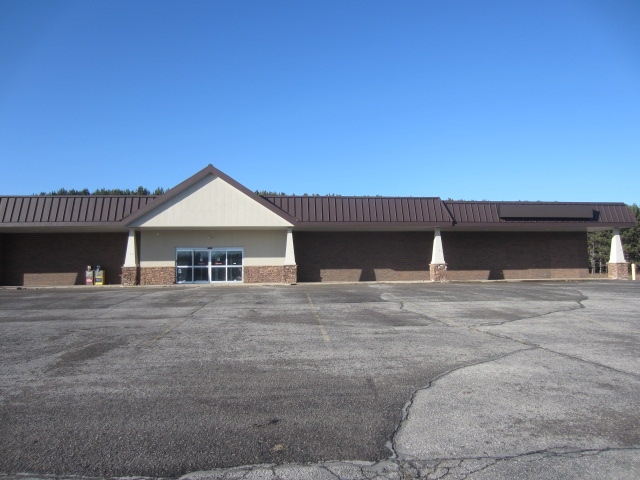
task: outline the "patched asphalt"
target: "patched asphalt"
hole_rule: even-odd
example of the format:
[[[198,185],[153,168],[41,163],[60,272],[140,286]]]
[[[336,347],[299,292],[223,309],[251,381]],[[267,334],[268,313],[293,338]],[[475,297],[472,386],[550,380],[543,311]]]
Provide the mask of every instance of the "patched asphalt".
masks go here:
[[[458,284],[384,284],[130,288],[98,288],[0,290],[0,471],[7,477],[180,477],[203,480],[229,478],[465,478],[472,479],[543,478],[640,478],[640,283],[604,281]]]

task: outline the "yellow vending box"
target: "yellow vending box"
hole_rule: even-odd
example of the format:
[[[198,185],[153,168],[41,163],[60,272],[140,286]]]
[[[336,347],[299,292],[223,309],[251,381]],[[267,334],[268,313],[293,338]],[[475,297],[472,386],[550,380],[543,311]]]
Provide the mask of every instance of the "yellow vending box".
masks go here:
[[[96,271],[95,269],[94,276],[95,280],[94,281],[94,285],[104,285],[105,271],[100,269],[100,266],[97,266]]]

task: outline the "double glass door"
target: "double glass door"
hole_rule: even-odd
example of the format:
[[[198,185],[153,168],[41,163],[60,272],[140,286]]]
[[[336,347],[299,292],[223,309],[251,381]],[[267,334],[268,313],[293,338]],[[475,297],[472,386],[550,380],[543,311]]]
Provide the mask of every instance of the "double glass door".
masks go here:
[[[242,282],[243,276],[243,250],[239,248],[190,249],[188,248],[178,248],[176,251],[176,283],[201,283],[224,282]]]

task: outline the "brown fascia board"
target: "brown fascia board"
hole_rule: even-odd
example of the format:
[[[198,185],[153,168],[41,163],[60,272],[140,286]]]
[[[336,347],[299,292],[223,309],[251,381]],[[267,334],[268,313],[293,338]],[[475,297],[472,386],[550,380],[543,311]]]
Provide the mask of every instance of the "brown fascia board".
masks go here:
[[[216,168],[209,164],[208,166],[158,197],[155,201],[151,202],[143,208],[131,215],[122,219],[122,223],[127,226],[136,220],[151,212],[166,202],[179,194],[207,176],[212,175],[221,179],[230,185],[248,196],[260,204],[290,223],[295,224],[297,220],[292,217],[262,197],[250,190]]]
[[[393,229],[399,227],[404,229],[413,227],[417,228],[421,227],[430,228],[445,228],[452,227],[452,222],[372,222],[368,221],[354,222],[326,221],[327,222],[301,221],[296,226],[301,228],[304,227],[348,228],[367,228],[374,227],[382,229],[387,228]]]

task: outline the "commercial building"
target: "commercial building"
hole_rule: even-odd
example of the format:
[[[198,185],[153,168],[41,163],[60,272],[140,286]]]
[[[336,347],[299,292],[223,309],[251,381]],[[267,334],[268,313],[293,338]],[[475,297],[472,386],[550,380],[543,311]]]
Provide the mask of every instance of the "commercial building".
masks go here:
[[[624,203],[496,202],[443,201],[435,197],[259,196],[210,165],[160,196],[0,196],[0,284],[16,286],[63,285],[84,284],[87,266],[102,267],[106,284],[141,285],[162,285],[178,283],[284,283],[330,281],[419,281],[587,278],[587,231],[614,230],[609,277],[624,278],[628,275],[618,229],[635,226],[636,219]]]

